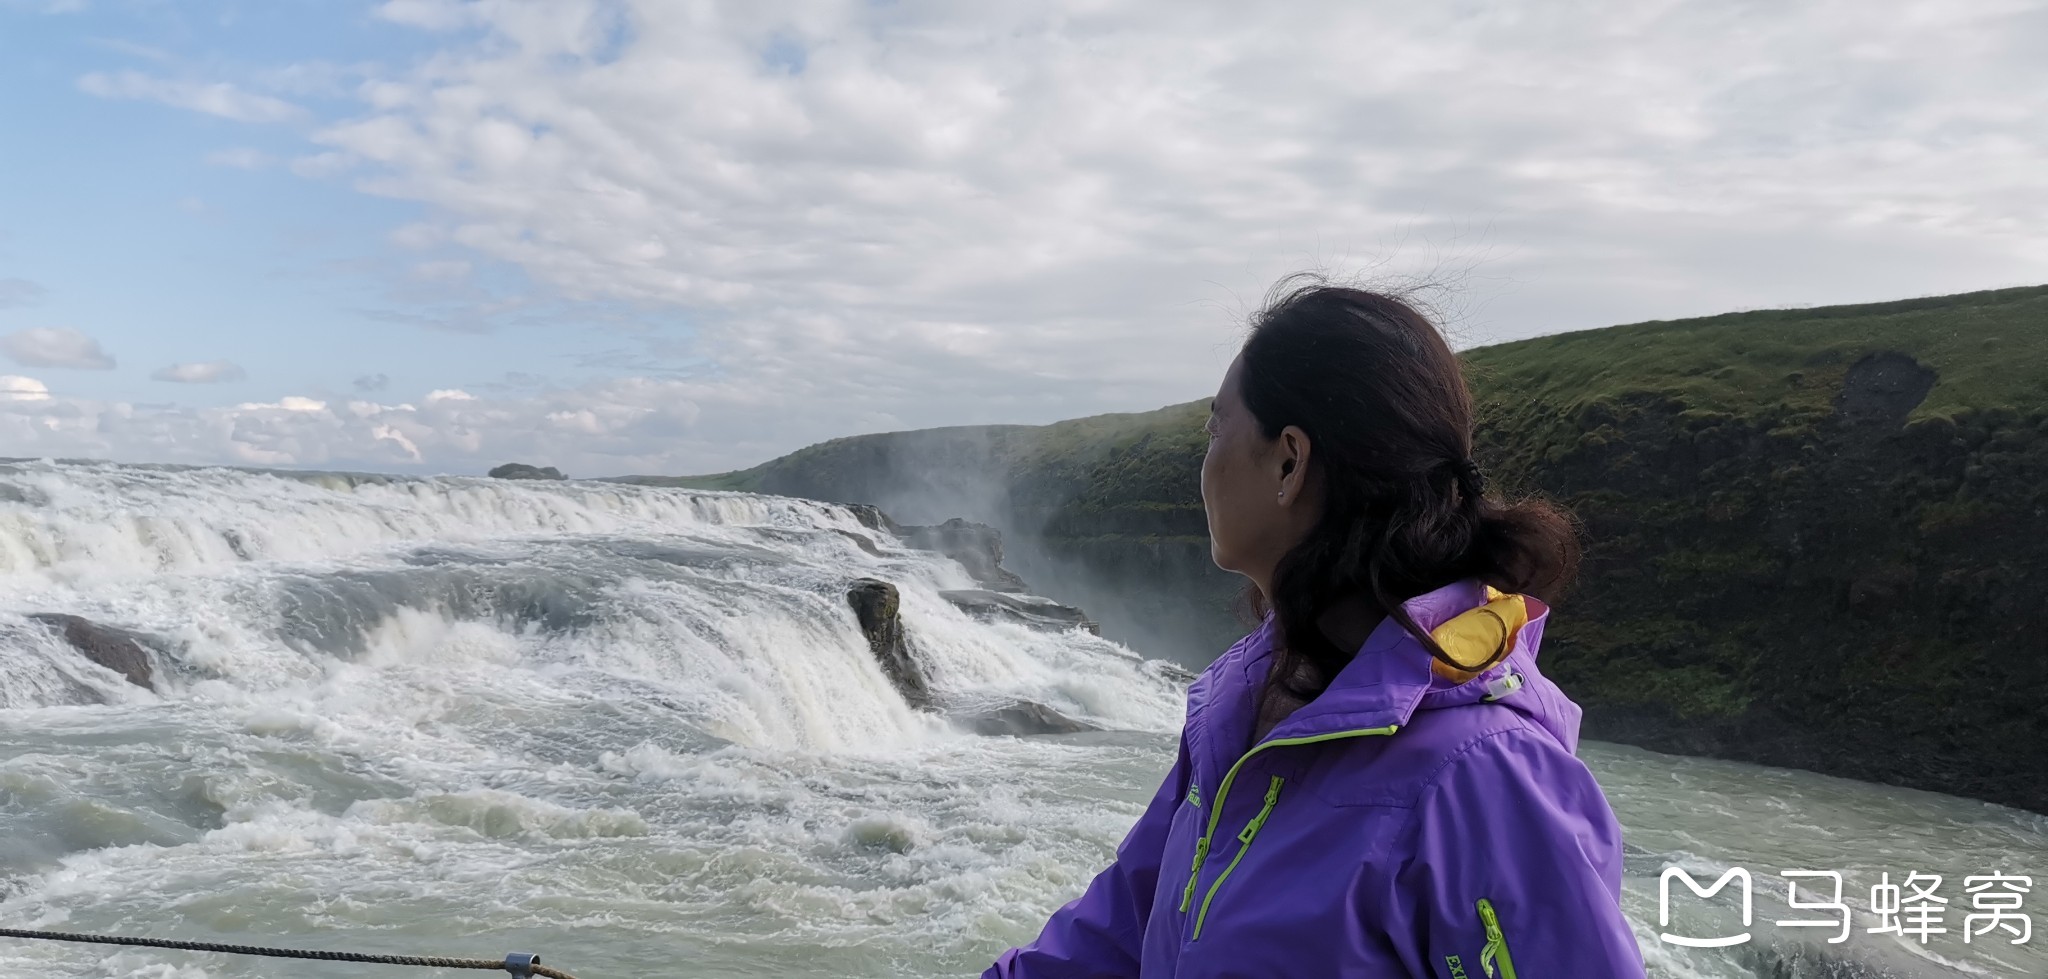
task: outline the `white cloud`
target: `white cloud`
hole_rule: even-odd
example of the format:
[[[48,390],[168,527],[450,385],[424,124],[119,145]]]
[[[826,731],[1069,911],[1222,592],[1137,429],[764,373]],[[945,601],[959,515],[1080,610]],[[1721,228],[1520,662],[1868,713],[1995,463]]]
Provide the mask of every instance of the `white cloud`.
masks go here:
[[[326,152],[297,157],[290,162],[289,167],[294,174],[309,179],[322,179],[345,172],[356,164],[355,160],[347,154],[331,152]]]
[[[41,381],[33,378],[15,375],[0,375],[0,402],[29,401],[47,401],[50,396],[47,386]]]
[[[239,366],[227,361],[212,361],[178,364],[159,369],[151,374],[154,380],[181,383],[222,383],[243,380],[247,373]]]
[[[632,309],[692,330],[684,348],[635,350],[637,378],[502,397],[459,376],[478,396],[288,409],[283,401],[206,415],[134,411],[120,438],[136,454],[457,467],[521,457],[582,473],[727,469],[850,431],[987,421],[1036,421],[1192,399],[1214,388],[1243,310],[1282,272],[1318,266],[1460,273],[1465,343],[1725,309],[1879,299],[2041,280],[2048,245],[2048,62],[2037,51],[2048,17],[2037,3],[1907,3],[1878,16],[1854,0],[1590,0],[1577,4],[1132,2],[680,4],[659,0],[390,0],[376,13],[443,46],[411,67],[364,71],[356,113],[320,124],[292,172],[423,205],[419,219],[392,230],[394,279],[417,285],[468,262],[511,264],[538,293],[518,314],[583,325],[579,310]],[[95,84],[177,104],[197,99],[131,72]],[[422,302],[391,317],[469,329],[475,311]]]
[[[437,260],[419,263],[413,267],[413,275],[420,279],[430,281],[454,281],[466,278],[472,270],[471,262],[462,260]]]
[[[694,355],[758,390],[766,411],[720,421],[785,448],[844,431],[849,419],[1035,420],[1193,398],[1212,386],[1243,306],[1293,268],[1365,266],[1391,255],[1390,272],[1445,267],[1479,315],[1456,325],[1467,342],[1740,307],[1885,298],[2037,280],[2048,248],[2048,64],[2022,39],[2048,27],[2033,5],[1919,5],[1882,18],[1850,0],[1763,5],[1674,0],[1540,6],[1174,3],[700,5],[582,0],[394,1],[378,9],[386,20],[455,34],[435,57],[363,87],[363,112],[315,134],[369,192],[426,203],[429,220],[393,232],[412,248],[445,241],[514,265],[563,297],[675,309],[699,326]]]
[[[374,11],[377,17],[397,23],[432,30],[451,30],[468,24],[471,20],[469,5],[458,0],[387,0]]]
[[[115,360],[103,350],[96,340],[74,329],[45,327],[19,330],[0,338],[0,351],[16,363],[26,366],[101,370],[115,368]]]
[[[269,154],[257,149],[245,147],[236,147],[221,150],[208,154],[205,161],[210,165],[249,170],[263,169],[276,164],[276,159]]]
[[[621,379],[575,387],[546,387],[521,398],[433,395],[416,404],[358,400],[338,404],[312,397],[292,396],[225,407],[146,405],[50,395],[39,380],[0,376],[0,439],[14,454],[99,457],[126,460],[479,473],[504,461],[529,460],[589,475],[704,468],[703,462],[732,442],[723,433],[698,426],[702,407],[692,398],[719,395],[684,382],[643,378]]]
[[[326,402],[301,396],[286,396],[274,403],[243,403],[236,406],[236,410],[247,415],[252,415],[276,411],[315,414],[325,413],[327,409]]]
[[[246,91],[226,82],[203,82],[155,77],[131,70],[110,73],[96,72],[83,75],[78,82],[79,88],[86,93],[105,98],[146,100],[244,122],[269,123],[290,121],[305,116],[302,108],[286,101]]]
[[[390,441],[401,447],[412,461],[416,463],[424,461],[423,456],[416,444],[395,427],[390,425],[378,425],[372,428],[371,433],[373,438],[384,441]]]

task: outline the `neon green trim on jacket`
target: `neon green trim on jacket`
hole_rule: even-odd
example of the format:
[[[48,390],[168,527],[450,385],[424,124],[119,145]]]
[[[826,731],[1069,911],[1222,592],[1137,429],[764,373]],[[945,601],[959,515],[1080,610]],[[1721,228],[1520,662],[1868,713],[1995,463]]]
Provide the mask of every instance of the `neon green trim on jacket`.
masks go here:
[[[1491,978],[1494,974],[1493,960],[1498,959],[1502,979],[1516,979],[1516,973],[1508,947],[1494,908],[1487,898],[1479,898],[1476,905],[1485,927],[1487,942],[1481,953],[1480,962],[1486,975]]]
[[[1238,835],[1241,846],[1237,853],[1212,885],[1204,899],[1196,922],[1193,937],[1199,939],[1210,905],[1220,888],[1247,852],[1251,843],[1270,816],[1277,803],[1284,779],[1275,775],[1271,780],[1262,808]]]
[[[1260,753],[1271,748],[1312,744],[1362,736],[1387,736],[1395,733],[1400,725],[1388,725],[1383,727],[1334,732],[1325,734],[1267,741],[1255,746],[1232,765],[1211,802],[1212,810],[1204,833],[1198,840],[1189,878],[1179,910],[1185,914],[1191,907],[1201,871],[1211,848],[1224,806],[1235,779],[1245,763]],[[1204,909],[1221,882],[1220,877],[1204,900]],[[1201,927],[1198,919],[1197,936]]]

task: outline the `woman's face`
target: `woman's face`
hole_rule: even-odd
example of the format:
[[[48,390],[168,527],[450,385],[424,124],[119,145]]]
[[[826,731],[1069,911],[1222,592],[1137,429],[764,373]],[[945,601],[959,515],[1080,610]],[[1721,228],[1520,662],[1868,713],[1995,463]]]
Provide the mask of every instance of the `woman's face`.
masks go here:
[[[1248,576],[1270,596],[1270,577],[1281,556],[1298,541],[1313,523],[1314,501],[1301,499],[1304,492],[1313,489],[1306,478],[1310,448],[1304,431],[1289,425],[1277,438],[1267,438],[1241,396],[1242,356],[1231,362],[1215,398],[1207,425],[1209,441],[1201,472],[1201,489],[1211,540],[1212,558],[1219,568]]]

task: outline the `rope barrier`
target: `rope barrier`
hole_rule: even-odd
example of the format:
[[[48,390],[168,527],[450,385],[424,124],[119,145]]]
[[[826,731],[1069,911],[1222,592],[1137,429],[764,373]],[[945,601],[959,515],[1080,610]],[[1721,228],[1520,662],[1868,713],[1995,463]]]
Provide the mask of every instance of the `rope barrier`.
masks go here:
[[[277,948],[86,934],[24,929],[0,929],[0,937],[157,948],[256,956],[404,966],[478,970],[503,970],[516,979],[576,979],[569,974],[540,964],[538,955],[514,951],[501,960],[389,955]]]

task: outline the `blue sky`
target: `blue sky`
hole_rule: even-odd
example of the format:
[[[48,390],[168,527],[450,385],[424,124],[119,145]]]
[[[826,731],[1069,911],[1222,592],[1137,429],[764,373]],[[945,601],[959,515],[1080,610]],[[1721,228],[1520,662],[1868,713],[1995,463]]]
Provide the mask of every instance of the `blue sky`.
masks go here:
[[[1278,276],[1300,268],[1441,280],[1448,325],[1461,344],[1742,308],[1862,301],[2048,281],[2048,10],[2042,3],[1611,3],[1303,4],[1272,11],[1221,3],[798,2],[723,6],[598,0],[268,0],[0,0],[0,408],[0,455],[470,472],[516,457],[588,474],[719,471],[845,433],[973,422],[1033,422],[1189,400],[1211,392],[1247,309]]]
[[[300,177],[282,163],[307,153],[307,127],[351,109],[352,66],[427,58],[437,38],[375,17],[371,5],[299,2],[59,5],[60,15],[7,14],[0,36],[0,83],[29,96],[0,103],[8,180],[0,184],[0,268],[41,288],[37,304],[0,312],[0,326],[63,324],[90,334],[117,358],[116,370],[65,373],[64,391],[91,398],[207,404],[356,392],[359,378],[400,392],[507,383],[505,375],[532,374],[572,380],[605,372],[581,365],[595,353],[628,348],[626,339],[580,330],[521,327],[526,316],[475,314],[476,298],[418,282],[390,245],[392,232],[419,218],[422,205],[359,193],[345,183]],[[254,90],[263,78],[306,114],[279,122],[253,121],[173,108],[155,100],[88,95],[81,78],[131,75],[201,85],[221,80]],[[475,291],[506,297],[531,294],[531,285],[517,265],[451,251],[406,259],[470,263]],[[202,386],[147,380],[161,366],[226,359],[245,369],[245,381]],[[546,320],[613,320],[673,334],[686,320],[673,310],[641,316],[571,306],[538,311]],[[451,328],[420,327],[452,316]],[[479,342],[476,332],[489,328],[495,342]]]

